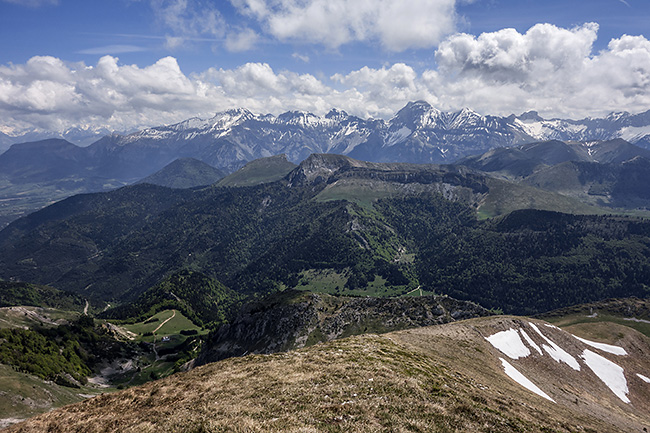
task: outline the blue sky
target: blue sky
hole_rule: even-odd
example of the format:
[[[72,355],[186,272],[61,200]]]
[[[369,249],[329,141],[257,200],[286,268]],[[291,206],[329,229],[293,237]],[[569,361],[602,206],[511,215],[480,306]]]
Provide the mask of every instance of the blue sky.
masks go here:
[[[646,0],[471,0],[84,0],[0,0],[0,131],[11,134],[32,128],[60,130],[76,126],[90,128],[128,129],[182,120],[195,115],[203,117],[227,108],[242,106],[257,112],[280,112],[296,108],[323,114],[334,106],[361,116],[388,117],[411,99],[425,99],[443,111],[468,107],[484,114],[510,114],[535,109],[547,117],[564,116],[576,118],[601,115],[614,111],[644,111],[650,108],[650,43],[646,34],[650,17],[650,3]]]

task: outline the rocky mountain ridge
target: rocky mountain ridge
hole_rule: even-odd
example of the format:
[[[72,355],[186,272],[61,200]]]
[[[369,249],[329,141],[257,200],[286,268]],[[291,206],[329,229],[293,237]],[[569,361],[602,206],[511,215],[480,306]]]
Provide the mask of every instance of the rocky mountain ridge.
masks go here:
[[[231,323],[222,326],[208,339],[205,350],[199,357],[196,364],[200,365],[235,356],[253,353],[271,353],[297,349],[319,343],[353,335],[368,333],[383,333],[392,331],[440,324],[477,317],[485,317],[493,313],[476,304],[443,296],[383,298],[332,296],[327,294],[305,293],[291,290],[270,296],[257,302],[246,304]]]
[[[481,153],[494,148],[513,146],[542,140],[580,141],[584,142],[622,138],[641,147],[650,147],[650,112],[633,115],[628,113],[614,113],[602,119],[588,118],[580,120],[544,119],[534,112],[504,117],[479,114],[467,108],[456,112],[441,112],[423,100],[409,103],[388,120],[376,119],[363,119],[334,109],[322,117],[307,112],[291,111],[276,116],[255,114],[243,108],[224,111],[209,119],[192,118],[176,124],[149,128],[128,135],[112,134],[104,136],[84,150],[86,166],[95,166],[98,175],[122,178],[142,178],[158,170],[178,158],[192,157],[230,172],[255,159],[284,153],[291,162],[298,163],[313,153],[331,153],[348,155],[356,159],[378,162],[448,163],[469,155]]]
[[[493,150],[547,140],[575,141],[583,154],[593,152],[594,144],[604,140],[626,139],[641,147],[650,147],[650,111],[642,114],[617,113],[601,119],[586,118],[581,120],[545,119],[533,112],[506,117],[481,115],[469,109],[452,112],[441,112],[423,100],[408,103],[389,120],[363,119],[335,109],[323,116],[293,110],[279,115],[255,114],[242,108],[224,111],[208,119],[193,118],[175,124],[149,128],[126,135],[114,133],[105,136],[84,148],[59,138],[16,144],[0,155],[0,227],[19,216],[74,194],[107,190],[136,182],[164,168],[177,159],[192,158],[207,164],[228,174],[256,159],[285,154],[288,161],[297,164],[313,153],[342,154],[355,159],[374,162],[451,163],[465,157]]]
[[[134,152],[126,149],[157,147],[160,152],[194,157],[214,166],[232,170],[253,159],[284,153],[291,162],[298,163],[313,153],[332,153],[348,155],[356,159],[378,162],[404,162],[433,163],[452,162],[459,158],[491,149],[550,139],[566,141],[590,141],[623,138],[642,147],[650,146],[650,113],[634,115],[624,113],[614,114],[602,119],[589,118],[580,120],[544,119],[532,112],[516,117],[483,116],[469,109],[464,109],[457,112],[441,112],[423,100],[407,104],[389,120],[363,119],[338,110],[332,110],[322,118],[311,113],[295,111],[284,113],[278,116],[254,114],[244,109],[235,109],[219,113],[210,119],[191,119],[174,125],[151,128],[126,136],[114,135],[106,137],[93,145],[96,152],[117,156]]]
[[[556,140],[529,144],[508,148],[493,149],[483,154],[464,158],[457,163],[469,167],[517,182],[578,199],[586,204],[623,209],[647,209],[650,205],[650,151],[631,144],[621,138],[612,140],[586,143],[576,142],[564,142]]]

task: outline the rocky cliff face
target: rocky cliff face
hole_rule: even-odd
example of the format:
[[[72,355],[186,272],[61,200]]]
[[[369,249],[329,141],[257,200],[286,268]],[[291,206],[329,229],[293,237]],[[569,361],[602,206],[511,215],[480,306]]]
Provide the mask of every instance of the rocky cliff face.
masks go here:
[[[489,191],[486,176],[470,168],[462,166],[401,163],[375,163],[356,160],[346,156],[329,154],[312,154],[286,177],[289,187],[301,187],[324,188],[319,198],[328,197],[353,197],[363,191],[362,195],[377,197],[388,196],[392,194],[403,195],[416,195],[424,192],[441,194],[449,200],[460,201],[477,206]]]
[[[272,296],[261,302],[244,306],[234,321],[221,327],[209,340],[206,348],[196,361],[199,365],[231,357],[252,353],[275,353],[310,346],[317,343],[365,333],[381,333],[410,328],[433,325],[491,315],[489,311],[474,303],[456,300],[445,296],[433,296],[390,298],[364,298],[342,297],[294,291],[288,291]]]

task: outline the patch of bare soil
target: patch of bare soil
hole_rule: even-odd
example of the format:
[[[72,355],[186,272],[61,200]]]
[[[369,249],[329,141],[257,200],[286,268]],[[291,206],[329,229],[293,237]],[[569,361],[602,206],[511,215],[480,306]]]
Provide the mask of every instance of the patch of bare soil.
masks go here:
[[[54,319],[49,316],[47,310],[43,308],[37,307],[13,306],[11,307],[3,307],[2,310],[7,317],[14,319],[10,323],[26,322],[32,324],[53,326],[57,326],[68,323],[65,319]]]

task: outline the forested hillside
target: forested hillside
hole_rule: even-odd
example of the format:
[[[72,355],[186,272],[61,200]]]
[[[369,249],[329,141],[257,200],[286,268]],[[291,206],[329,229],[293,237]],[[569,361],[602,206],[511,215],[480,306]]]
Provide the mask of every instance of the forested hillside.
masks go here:
[[[232,314],[232,310],[241,302],[242,296],[217,281],[200,273],[185,270],[171,275],[153,287],[147,290],[133,302],[116,307],[100,313],[99,317],[104,319],[121,321],[129,323],[144,321],[161,311],[169,309],[178,309],[196,325],[211,328],[217,327],[227,322]]]
[[[574,215],[535,210],[522,210],[488,220],[478,220],[476,206],[493,192],[487,178],[474,171],[452,167],[405,164],[371,164],[333,155],[314,155],[280,181],[247,187],[211,187],[195,190],[177,190],[140,184],[108,193],[72,197],[13,223],[0,233],[0,275],[82,293],[88,297],[120,304],[131,302],[169,276],[185,270],[201,272],[214,286],[213,299],[234,299],[240,295],[262,294],[292,288],[350,295],[391,296],[421,290],[476,301],[487,307],[513,313],[527,314],[608,297],[647,296],[650,283],[650,222],[628,217]],[[163,284],[137,301],[138,309],[154,312],[157,306],[176,302]],[[184,311],[201,323],[220,322],[220,316],[206,317],[189,298],[183,298]],[[136,317],[122,310],[120,317]]]

